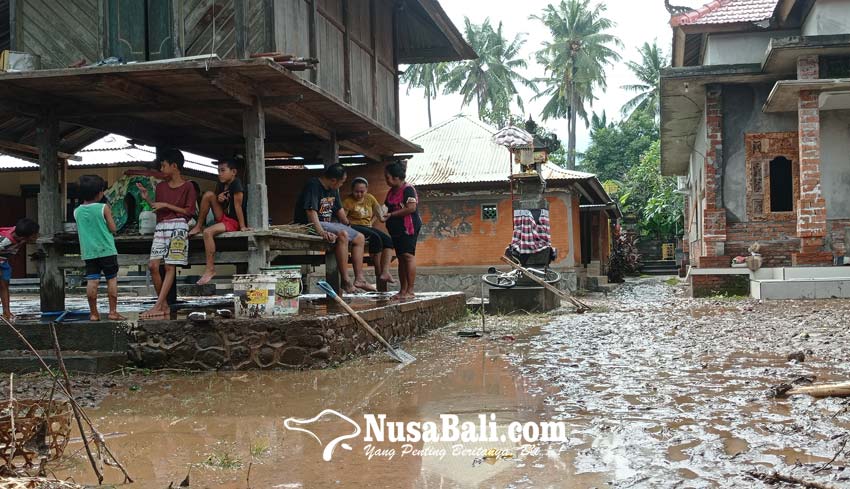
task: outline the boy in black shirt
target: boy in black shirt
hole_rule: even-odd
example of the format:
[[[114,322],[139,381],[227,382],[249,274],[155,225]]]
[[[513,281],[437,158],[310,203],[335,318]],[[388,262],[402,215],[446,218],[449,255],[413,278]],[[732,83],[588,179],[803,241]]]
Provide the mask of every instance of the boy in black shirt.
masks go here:
[[[365,236],[349,226],[348,218],[343,208],[338,189],[343,185],[346,179],[346,169],[339,162],[325,169],[323,176],[309,180],[296,201],[294,221],[300,224],[312,224],[316,232],[330,243],[336,243],[335,250],[341,278],[343,291],[350,293],[356,288],[369,291],[376,291],[375,286],[366,281],[363,274],[363,259],[365,244]],[[355,278],[352,285],[347,272],[349,242],[352,246],[351,255]]]
[[[196,284],[203,285],[209,282],[215,275],[215,265],[214,261],[216,248],[214,239],[216,235],[227,232],[248,230],[245,217],[247,200],[243,184],[237,176],[238,170],[234,160],[223,160],[218,163],[219,175],[219,182],[216,186],[215,192],[207,192],[203,195],[197,225],[189,232],[190,236],[203,232],[206,256],[206,269],[204,274]],[[217,223],[204,229],[207,215],[212,209]]]

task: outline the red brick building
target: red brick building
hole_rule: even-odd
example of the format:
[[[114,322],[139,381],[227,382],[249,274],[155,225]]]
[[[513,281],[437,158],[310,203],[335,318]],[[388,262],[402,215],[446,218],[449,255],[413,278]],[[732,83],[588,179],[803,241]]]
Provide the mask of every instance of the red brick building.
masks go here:
[[[685,225],[684,248],[692,268],[729,268],[732,257],[747,254],[747,248],[757,240],[765,267],[818,266],[833,265],[835,257],[843,256],[850,233],[850,132],[850,0],[716,0],[699,9],[675,13],[670,22],[674,32],[672,66],[662,74],[662,174],[680,176],[680,189],[685,195]],[[695,287],[702,281],[724,281],[693,275]]]

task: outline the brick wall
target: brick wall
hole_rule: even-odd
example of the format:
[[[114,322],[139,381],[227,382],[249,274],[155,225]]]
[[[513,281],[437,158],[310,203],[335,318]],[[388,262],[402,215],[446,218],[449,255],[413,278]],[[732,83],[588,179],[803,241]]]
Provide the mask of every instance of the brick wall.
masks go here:
[[[707,147],[705,156],[704,177],[704,191],[705,207],[703,214],[702,256],[714,257],[725,254],[724,249],[724,243],[726,239],[726,211],[721,205],[722,198],[719,186],[720,166],[723,158],[722,129],[722,88],[718,85],[711,85],[706,88],[706,129]]]
[[[708,297],[718,295],[738,295],[745,296],[749,295],[749,275],[690,275],[690,285],[692,297]]]
[[[764,267],[770,267],[791,266],[793,254],[800,250],[800,239],[796,235],[796,223],[792,221],[768,221],[752,222],[730,223],[727,232],[727,242],[726,249],[729,256],[747,255],[749,246],[759,241]]]
[[[419,211],[425,225],[417,247],[417,266],[491,265],[500,263],[499,258],[510,243],[513,231],[512,212],[508,182],[492,184],[492,196],[476,196],[470,199],[471,193],[467,192],[467,196],[438,197],[440,192],[419,188],[421,203]],[[301,189],[309,178],[321,176],[322,170],[274,170],[267,173],[270,206],[269,213],[274,224],[284,224],[292,221],[295,201]],[[580,261],[578,200],[566,192],[553,190],[546,195],[549,202],[553,244],[558,250],[557,263],[564,266],[573,266],[567,259],[571,247],[569,240],[568,208],[572,205],[574,214],[572,220],[575,237],[575,261]],[[369,190],[381,203],[388,190],[384,177],[384,164],[372,164],[348,169],[348,181],[363,176],[370,182]],[[481,204],[497,204],[498,218],[495,222],[481,220]],[[347,184],[340,190],[343,198],[350,192]],[[377,223],[376,228],[386,230],[383,225]]]

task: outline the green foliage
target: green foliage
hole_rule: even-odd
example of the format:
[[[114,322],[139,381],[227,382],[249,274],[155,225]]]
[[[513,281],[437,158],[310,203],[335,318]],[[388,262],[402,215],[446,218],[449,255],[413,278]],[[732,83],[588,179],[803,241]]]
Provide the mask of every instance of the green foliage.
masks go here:
[[[638,164],[642,156],[650,147],[653,143],[659,141],[659,128],[653,117],[644,113],[636,113],[631,117],[624,121],[599,127],[591,133],[591,142],[584,156],[582,163],[582,170],[597,174],[600,181],[613,180],[622,180],[632,166]]]
[[[683,198],[676,193],[676,184],[675,177],[666,177],[661,175],[660,166],[660,141],[656,140],[651,145],[649,149],[640,160],[640,164],[629,169],[623,180],[623,184],[618,197],[624,214],[633,213],[638,214],[640,221],[639,227],[642,235],[660,239],[675,237],[682,228],[683,212]]]
[[[640,267],[640,255],[637,248],[636,237],[630,233],[622,232],[619,225],[614,228],[612,236],[612,251],[608,261],[608,278],[610,283],[622,283],[626,275],[636,274]]]
[[[668,60],[659,47],[656,40],[651,45],[645,42],[638,50],[641,57],[640,64],[633,61],[626,62],[628,67],[639,81],[635,84],[620,86],[625,90],[636,93],[635,97],[629,100],[622,108],[622,114],[627,115],[642,112],[650,115],[657,120],[660,115],[660,88],[661,70],[667,65]]]
[[[444,93],[459,93],[462,97],[462,106],[468,106],[475,100],[480,119],[494,124],[509,117],[511,104],[515,101],[520,110],[524,110],[523,100],[518,94],[517,85],[524,85],[536,91],[536,84],[520,75],[518,70],[527,68],[527,63],[520,55],[520,51],[525,42],[519,34],[509,41],[504,37],[502,22],[494,28],[488,17],[481,25],[471,23],[469,19],[465,17],[465,38],[479,56],[477,59],[463,61],[452,65],[445,77]]]

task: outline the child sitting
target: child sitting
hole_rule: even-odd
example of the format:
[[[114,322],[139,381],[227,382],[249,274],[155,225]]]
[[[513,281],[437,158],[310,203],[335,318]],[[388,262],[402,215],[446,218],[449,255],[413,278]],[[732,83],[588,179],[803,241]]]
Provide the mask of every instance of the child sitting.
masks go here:
[[[202,198],[198,222],[189,233],[190,236],[203,232],[206,258],[206,267],[204,275],[197,281],[197,285],[204,285],[215,277],[215,257],[216,247],[214,237],[219,234],[227,232],[248,230],[245,220],[247,200],[243,184],[237,176],[237,166],[235,160],[223,160],[218,163],[219,181],[214,192],[206,192]],[[216,224],[204,229],[204,224],[210,209],[214,213]]]
[[[17,222],[16,226],[0,228],[0,302],[2,302],[3,316],[7,321],[14,321],[14,317],[11,313],[10,306],[10,298],[9,287],[12,274],[12,268],[8,260],[19,252],[21,248],[25,248],[27,244],[35,242],[38,237],[39,225],[31,219],[23,218]]]
[[[90,309],[90,319],[94,321],[100,320],[97,302],[98,288],[101,275],[106,279],[109,308],[108,319],[116,321],[127,320],[117,312],[117,278],[119,267],[117,259],[117,251],[113,234],[117,230],[109,204],[101,203],[107,183],[98,175],[82,175],[79,180],[79,192],[83,202],[74,212],[82,258],[86,262],[87,296]]]

